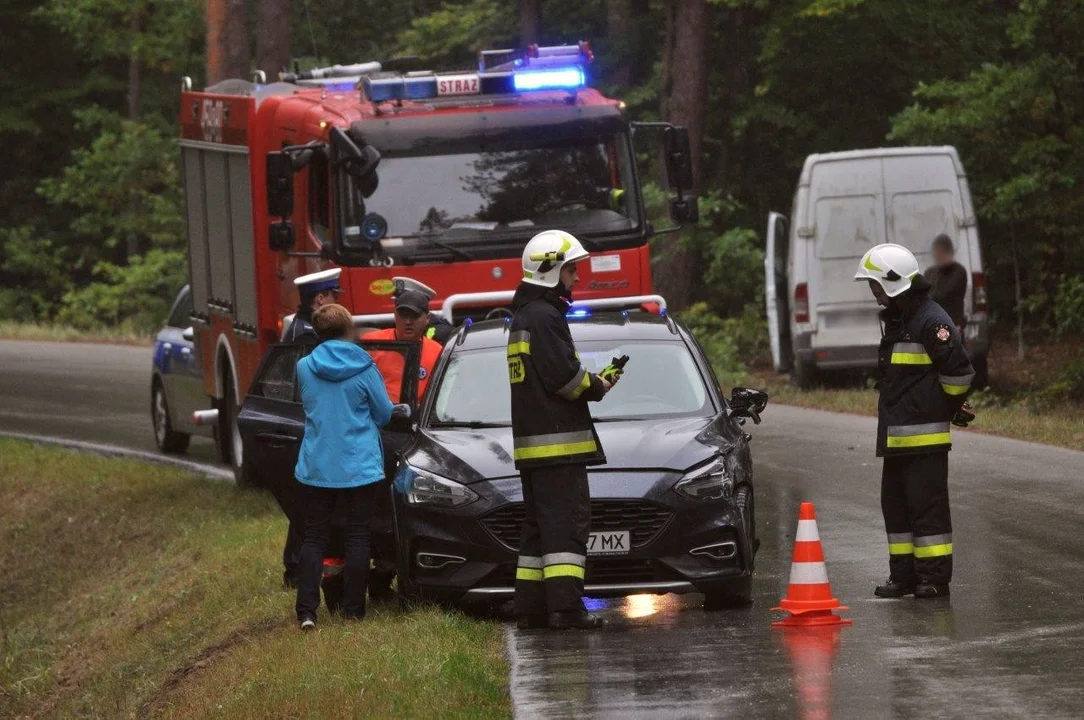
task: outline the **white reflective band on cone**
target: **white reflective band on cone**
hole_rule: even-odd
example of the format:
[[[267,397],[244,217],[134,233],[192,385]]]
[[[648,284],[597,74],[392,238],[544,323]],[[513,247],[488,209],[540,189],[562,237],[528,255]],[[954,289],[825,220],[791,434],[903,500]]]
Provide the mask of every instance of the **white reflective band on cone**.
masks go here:
[[[819,534],[815,520],[799,520],[796,534],[795,541],[819,541]]]
[[[790,584],[827,584],[828,580],[825,563],[821,562],[815,563],[792,563],[790,577]]]

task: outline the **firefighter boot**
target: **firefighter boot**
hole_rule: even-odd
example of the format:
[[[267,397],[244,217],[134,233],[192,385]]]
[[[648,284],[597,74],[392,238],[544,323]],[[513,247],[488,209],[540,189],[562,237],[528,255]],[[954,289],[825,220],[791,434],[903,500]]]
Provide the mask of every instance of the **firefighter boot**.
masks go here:
[[[543,629],[549,627],[548,617],[545,615],[522,615],[517,618],[517,628],[521,630],[528,630]]]
[[[890,578],[886,583],[875,588],[875,596],[882,598],[900,598],[907,595],[915,594],[917,585],[913,582],[904,582]]]
[[[591,615],[585,611],[566,611],[564,612],[554,612],[549,615],[549,627],[554,630],[582,629],[585,630],[601,628],[604,624],[604,620],[600,617]]]
[[[929,583],[919,583],[913,592],[916,599],[931,599],[948,598],[950,594],[949,584]]]

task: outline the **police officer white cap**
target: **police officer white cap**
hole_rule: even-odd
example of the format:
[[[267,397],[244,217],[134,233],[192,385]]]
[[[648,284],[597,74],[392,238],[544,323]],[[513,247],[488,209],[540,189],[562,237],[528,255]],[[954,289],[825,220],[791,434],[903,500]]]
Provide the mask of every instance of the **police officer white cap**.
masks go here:
[[[341,291],[339,280],[341,273],[341,268],[333,268],[295,278],[294,283],[301,295],[306,296],[311,296],[324,291]]]
[[[436,291],[430,287],[419,281],[403,276],[396,276],[392,278],[395,289],[396,295],[408,290],[419,292],[425,295],[431,300],[437,295]]]

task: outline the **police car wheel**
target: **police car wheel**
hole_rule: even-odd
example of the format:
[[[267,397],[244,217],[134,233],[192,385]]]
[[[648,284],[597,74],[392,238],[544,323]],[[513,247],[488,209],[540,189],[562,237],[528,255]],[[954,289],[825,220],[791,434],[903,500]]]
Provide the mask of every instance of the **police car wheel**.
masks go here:
[[[164,453],[182,453],[186,451],[190,442],[190,435],[173,431],[170,416],[168,404],[163,387],[156,380],[152,392],[152,419],[157,447]]]
[[[705,593],[703,606],[705,611],[713,611],[746,607],[752,604],[752,576],[746,576],[729,582],[723,589],[715,590]]]

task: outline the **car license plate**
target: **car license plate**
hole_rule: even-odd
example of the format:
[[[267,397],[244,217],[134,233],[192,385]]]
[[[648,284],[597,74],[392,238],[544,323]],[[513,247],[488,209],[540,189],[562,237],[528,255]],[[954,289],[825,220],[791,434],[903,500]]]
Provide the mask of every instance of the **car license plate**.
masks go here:
[[[587,544],[587,555],[614,555],[627,554],[631,547],[630,531],[603,531],[603,532],[590,532]]]

